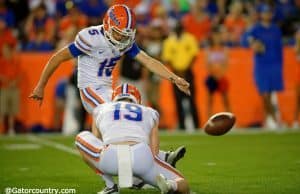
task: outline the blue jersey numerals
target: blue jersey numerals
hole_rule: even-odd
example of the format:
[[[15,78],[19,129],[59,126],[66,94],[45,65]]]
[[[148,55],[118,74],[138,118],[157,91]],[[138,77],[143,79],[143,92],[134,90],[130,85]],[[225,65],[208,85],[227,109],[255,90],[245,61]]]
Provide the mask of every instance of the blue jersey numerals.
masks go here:
[[[138,105],[130,104],[125,104],[125,109],[127,109],[122,111],[126,112],[122,114],[124,119],[132,121],[142,121],[142,109]],[[122,119],[121,116],[121,108],[122,104],[121,103],[117,103],[115,106],[114,116],[114,120],[118,120]]]
[[[101,62],[99,67],[98,74],[99,77],[106,76],[108,77],[111,76],[113,69],[117,62],[121,57],[122,56],[117,56],[119,57],[115,57],[110,59],[106,59],[102,62]]]
[[[91,35],[99,35],[100,34],[98,30],[94,29],[92,29],[87,32]]]

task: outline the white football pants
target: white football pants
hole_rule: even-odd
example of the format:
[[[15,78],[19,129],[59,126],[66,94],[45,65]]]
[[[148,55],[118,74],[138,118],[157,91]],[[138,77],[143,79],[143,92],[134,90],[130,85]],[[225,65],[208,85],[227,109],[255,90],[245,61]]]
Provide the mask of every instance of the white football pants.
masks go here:
[[[139,177],[147,183],[157,187],[156,180],[156,175],[163,174],[166,179],[170,180],[174,180],[178,178],[183,178],[180,172],[164,161],[163,161],[156,156],[153,156],[149,146],[145,143],[140,143],[130,146],[131,156],[132,171],[134,176]],[[103,145],[102,141],[95,137],[92,133],[88,131],[80,132],[76,137],[75,144],[80,152],[94,167],[97,172],[101,174],[118,175],[118,166],[117,149],[117,145]]]

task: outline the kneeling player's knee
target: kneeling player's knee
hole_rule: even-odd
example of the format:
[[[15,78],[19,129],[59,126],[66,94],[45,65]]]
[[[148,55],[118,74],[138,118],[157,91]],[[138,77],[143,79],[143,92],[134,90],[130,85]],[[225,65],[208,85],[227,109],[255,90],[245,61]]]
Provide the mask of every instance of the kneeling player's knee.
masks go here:
[[[75,145],[77,141],[78,142],[79,142],[83,140],[84,139],[86,139],[84,138],[92,134],[90,131],[82,131],[84,132],[80,132],[80,133],[76,135],[75,140]]]
[[[82,133],[80,133],[76,135],[75,140],[75,145],[77,149],[78,151],[79,149],[79,153],[82,155],[81,149],[80,146],[80,140],[81,136],[79,135]]]
[[[84,131],[80,132],[80,133],[76,135],[76,139],[77,141],[80,137],[81,139],[87,136],[91,135],[93,134],[89,131]]]
[[[87,138],[84,138],[92,133],[88,131],[83,131],[76,135],[75,140],[75,144],[77,149],[78,149],[80,152],[82,156],[82,154],[81,150],[84,148],[82,148],[85,143],[85,139]]]

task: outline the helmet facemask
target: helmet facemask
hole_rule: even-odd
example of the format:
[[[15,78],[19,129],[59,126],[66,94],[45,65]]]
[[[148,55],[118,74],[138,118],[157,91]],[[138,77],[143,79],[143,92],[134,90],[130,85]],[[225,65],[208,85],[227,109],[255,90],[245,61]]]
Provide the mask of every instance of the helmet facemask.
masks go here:
[[[128,29],[126,29],[122,31],[115,27],[111,26],[109,22],[108,23],[108,29],[109,30],[105,31],[105,36],[117,49],[122,51],[123,50],[127,48],[134,42],[135,34],[136,30]]]

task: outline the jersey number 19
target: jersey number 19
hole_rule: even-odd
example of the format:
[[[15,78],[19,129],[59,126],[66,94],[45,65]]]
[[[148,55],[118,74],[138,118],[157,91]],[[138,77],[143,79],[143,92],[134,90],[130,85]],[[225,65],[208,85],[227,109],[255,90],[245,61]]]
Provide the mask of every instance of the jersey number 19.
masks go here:
[[[114,120],[118,120],[122,119],[121,116],[121,111],[125,111],[124,112],[124,113],[122,112],[123,118],[127,120],[134,121],[142,121],[142,109],[138,105],[130,104],[125,104],[117,103],[115,106],[114,116]],[[120,108],[122,107],[120,106],[124,106],[125,110]]]

